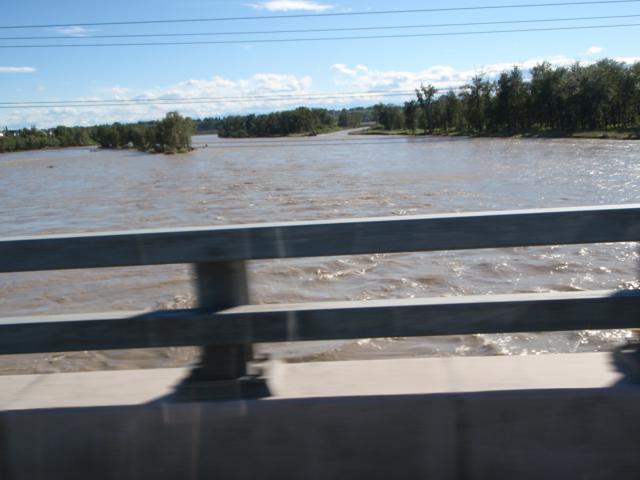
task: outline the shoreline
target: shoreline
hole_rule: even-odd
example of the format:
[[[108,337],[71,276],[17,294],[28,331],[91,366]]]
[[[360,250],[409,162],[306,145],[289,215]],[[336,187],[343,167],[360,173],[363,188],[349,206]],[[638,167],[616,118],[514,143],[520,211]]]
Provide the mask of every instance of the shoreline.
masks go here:
[[[208,133],[204,135],[217,135],[221,139],[237,139],[260,138],[300,138],[322,136],[347,130],[351,130],[339,127],[328,129],[321,129],[314,131],[296,133],[286,134],[280,134],[252,136],[251,135],[243,136],[220,136],[217,132],[210,134]],[[201,135],[199,134],[195,134],[194,136]]]
[[[467,133],[456,131],[452,131],[447,133],[435,132],[429,134],[417,131],[414,133],[405,129],[391,130],[384,130],[376,128],[369,128],[350,132],[349,135],[362,135],[399,136],[424,137],[456,137],[479,138],[530,139],[585,139],[608,140],[640,140],[640,130],[614,130],[606,131],[602,130],[584,131],[540,131],[520,132],[516,133],[506,132]]]
[[[435,132],[428,134],[417,131],[413,133],[405,129],[389,130],[369,127],[367,128],[342,128],[310,134],[273,135],[267,136],[225,137],[218,137],[225,140],[269,138],[302,138],[320,136],[340,132],[345,132],[349,135],[376,136],[430,137],[481,138],[526,139],[534,139],[619,140],[629,140],[633,141],[640,140],[640,130],[615,130],[605,131],[601,130],[587,131],[537,131],[513,133],[507,132],[466,133],[458,131],[452,131],[447,133]],[[98,150],[133,150],[140,151],[133,148],[118,148],[112,149],[100,147],[96,144],[79,145],[64,147],[47,147],[0,152],[0,155],[24,152],[43,151],[51,151],[88,148]],[[163,152],[167,154],[176,154],[189,153],[199,147],[192,147],[189,151],[169,152]],[[195,133],[194,137],[205,135],[216,135],[216,133]],[[147,151],[141,153],[161,153],[159,152]]]
[[[174,151],[159,152],[152,150],[147,150],[143,151],[139,150],[134,147],[118,147],[116,148],[102,147],[97,144],[93,144],[89,145],[81,145],[61,147],[49,147],[16,150],[0,152],[0,155],[7,154],[14,154],[27,152],[46,151],[57,151],[75,149],[88,149],[92,152],[103,151],[131,151],[149,154],[157,154],[162,153],[166,155],[185,154],[196,150],[196,147],[191,147],[187,150],[181,149]]]

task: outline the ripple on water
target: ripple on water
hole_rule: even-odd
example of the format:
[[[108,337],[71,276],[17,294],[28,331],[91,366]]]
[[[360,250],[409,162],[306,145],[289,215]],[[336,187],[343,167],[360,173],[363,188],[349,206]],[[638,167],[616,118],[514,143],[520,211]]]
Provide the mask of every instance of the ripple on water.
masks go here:
[[[291,141],[297,145],[263,148],[248,141],[202,137],[198,140],[215,148],[199,149],[188,155],[167,157],[120,151],[58,150],[0,156],[0,223],[4,235],[15,235],[250,223],[258,222],[496,210],[640,202],[640,143],[561,140],[435,139],[389,143],[387,139],[367,138],[368,146],[333,144],[351,139],[338,135]],[[421,253],[249,262],[252,302],[273,303],[336,300],[360,300],[524,292],[571,291],[638,288],[640,249],[636,243]],[[189,267],[156,268],[1,275],[0,309],[8,315],[157,308],[187,308],[194,303]],[[279,357],[294,359],[333,359],[439,355],[512,355],[609,349],[628,338],[628,330],[600,332],[492,335],[259,345]],[[35,371],[177,365],[195,360],[193,348],[122,352],[87,352],[45,356],[0,357],[0,373],[19,368]]]

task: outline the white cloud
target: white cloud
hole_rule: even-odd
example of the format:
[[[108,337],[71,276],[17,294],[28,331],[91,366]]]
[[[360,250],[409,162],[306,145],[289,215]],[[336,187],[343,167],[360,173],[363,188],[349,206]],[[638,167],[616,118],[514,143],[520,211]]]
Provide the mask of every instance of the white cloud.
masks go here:
[[[637,63],[640,62],[640,57],[638,56],[633,56],[631,57],[614,57],[613,60],[624,63],[631,64]]]
[[[110,89],[110,91],[113,95],[115,99],[126,99],[126,95],[129,91],[129,89],[127,88],[121,87],[119,86],[115,86]]]
[[[72,99],[77,100],[107,101],[112,100],[149,100],[176,99],[201,103],[164,104],[140,104],[123,106],[53,107],[38,109],[7,109],[0,111],[0,126],[18,127],[33,124],[43,128],[59,125],[91,125],[119,121],[124,122],[160,119],[166,112],[178,110],[183,114],[194,117],[219,116],[234,113],[247,113],[292,108],[308,103],[307,99],[299,97],[311,93],[312,77],[270,73],[259,73],[244,79],[230,79],[219,76],[215,76],[209,79],[192,79],[168,86],[141,91],[131,90],[118,85],[101,91],[102,95]],[[197,99],[215,99],[202,103]]]
[[[375,70],[362,65],[351,67],[344,64],[335,64],[330,67],[338,74],[334,77],[334,84],[355,90],[370,91],[410,91],[423,84],[430,84],[439,89],[445,89],[458,87],[470,82],[473,77],[480,74],[490,77],[495,77],[504,71],[509,70],[516,66],[525,71],[546,60],[555,66],[565,66],[573,64],[577,60],[563,56],[557,56],[548,58],[538,58],[517,62],[505,62],[486,65],[473,69],[457,69],[451,66],[443,65],[435,65],[419,71],[384,70]]]
[[[0,66],[0,73],[32,73],[36,71],[36,69],[32,67],[4,67]]]
[[[362,65],[357,65],[352,69],[347,66],[348,65],[342,64],[333,64],[330,68],[337,71],[342,74],[350,76],[357,76],[358,72],[368,72],[367,67]]]
[[[498,77],[500,73],[511,70],[515,66],[521,69],[526,78],[530,69],[544,61],[548,62],[556,67],[573,65],[578,59],[560,55],[546,58],[537,58],[516,62],[504,62],[485,65],[472,69],[457,69],[451,66],[443,65],[435,65],[419,71],[385,70],[375,70],[362,65],[357,65],[353,67],[343,64],[335,64],[330,67],[336,74],[333,82],[338,86],[360,91],[395,92],[411,91],[423,84],[430,84],[441,90],[459,87],[469,83],[475,75],[482,75],[494,79]],[[612,57],[613,60],[629,64],[640,62],[640,57],[636,56],[629,57]],[[583,65],[589,65],[596,62],[593,60],[579,61]]]
[[[342,92],[411,92],[422,84],[431,84],[442,91],[469,83],[474,76],[483,74],[493,79],[503,72],[517,66],[526,74],[535,65],[545,61],[557,66],[570,66],[578,60],[564,56],[556,56],[546,58],[536,58],[518,62],[504,62],[485,65],[474,68],[461,69],[446,65],[436,65],[416,71],[404,70],[378,70],[359,64],[352,66],[340,63],[329,66],[335,74],[334,80],[335,88],[331,98],[320,98],[312,100],[314,94],[322,93],[312,89],[312,77],[273,73],[259,73],[243,79],[232,79],[216,76],[206,79],[191,79],[171,85],[144,90],[136,90],[117,85],[102,89],[96,95],[72,99],[101,101],[118,100],[148,100],[179,99],[198,103],[200,98],[207,98],[206,103],[158,104],[140,104],[123,106],[53,107],[38,109],[0,109],[0,128],[6,126],[13,128],[34,124],[44,128],[61,124],[70,125],[91,125],[119,121],[123,122],[160,119],[166,112],[177,110],[194,118],[282,110],[304,105],[310,106],[341,107],[345,105],[364,105],[380,101],[399,102],[405,100],[404,95],[376,96],[371,95],[345,96]],[[617,61],[631,63],[640,62],[640,57],[613,57]],[[0,72],[7,68],[30,69],[30,67],[0,67]],[[587,65],[595,62],[590,60],[581,63]]]
[[[248,4],[246,5],[259,10],[276,11],[311,11],[320,12],[333,9],[333,5],[321,3],[310,0],[271,0],[255,4]]]
[[[81,26],[65,26],[63,27],[58,27],[54,28],[55,32],[63,35],[81,37],[87,36],[87,34],[91,33],[91,30]]]
[[[601,47],[596,46],[592,46],[588,48],[586,52],[587,55],[593,55],[600,54],[604,49]]]

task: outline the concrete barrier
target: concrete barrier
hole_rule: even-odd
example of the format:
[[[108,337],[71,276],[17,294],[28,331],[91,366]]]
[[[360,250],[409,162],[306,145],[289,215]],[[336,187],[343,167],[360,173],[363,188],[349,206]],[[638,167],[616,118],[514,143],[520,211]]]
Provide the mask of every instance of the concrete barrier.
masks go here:
[[[637,479],[640,471],[640,439],[637,433],[640,422],[640,387],[625,385],[611,368],[607,354],[504,358],[429,359],[277,365],[273,374],[274,398],[263,400],[187,403],[173,403],[167,397],[151,398],[167,393],[159,379],[176,382],[178,371],[150,371],[157,377],[145,384],[142,371],[50,375],[31,384],[22,377],[0,377],[0,402],[4,401],[4,411],[0,413],[0,476],[1,480],[88,479],[237,479],[262,478],[473,479],[530,478]],[[100,384],[110,391],[117,385],[114,378],[122,377],[121,388],[129,394],[127,402],[101,401]],[[59,389],[67,390],[67,397],[80,397],[86,406],[54,408],[67,402]],[[83,380],[92,379],[93,391],[81,393]],[[20,399],[30,405],[29,409],[20,409]],[[486,391],[476,391],[484,382]]]

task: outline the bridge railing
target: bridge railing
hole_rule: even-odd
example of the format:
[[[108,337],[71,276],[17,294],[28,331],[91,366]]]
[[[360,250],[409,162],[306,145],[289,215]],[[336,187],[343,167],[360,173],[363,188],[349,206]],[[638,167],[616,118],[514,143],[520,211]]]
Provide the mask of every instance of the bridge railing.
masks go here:
[[[252,357],[252,343],[271,342],[417,336],[629,328],[640,327],[640,290],[521,294],[264,305],[249,305],[245,260],[368,254],[640,241],[640,204],[629,205],[341,220],[84,234],[5,238],[0,240],[0,273],[189,263],[194,265],[197,294],[197,308],[165,311],[33,316],[0,319],[0,354],[181,346],[204,346],[203,360],[185,383],[186,398],[227,396],[232,392],[250,395],[265,395],[264,383],[247,374],[246,364]]]

